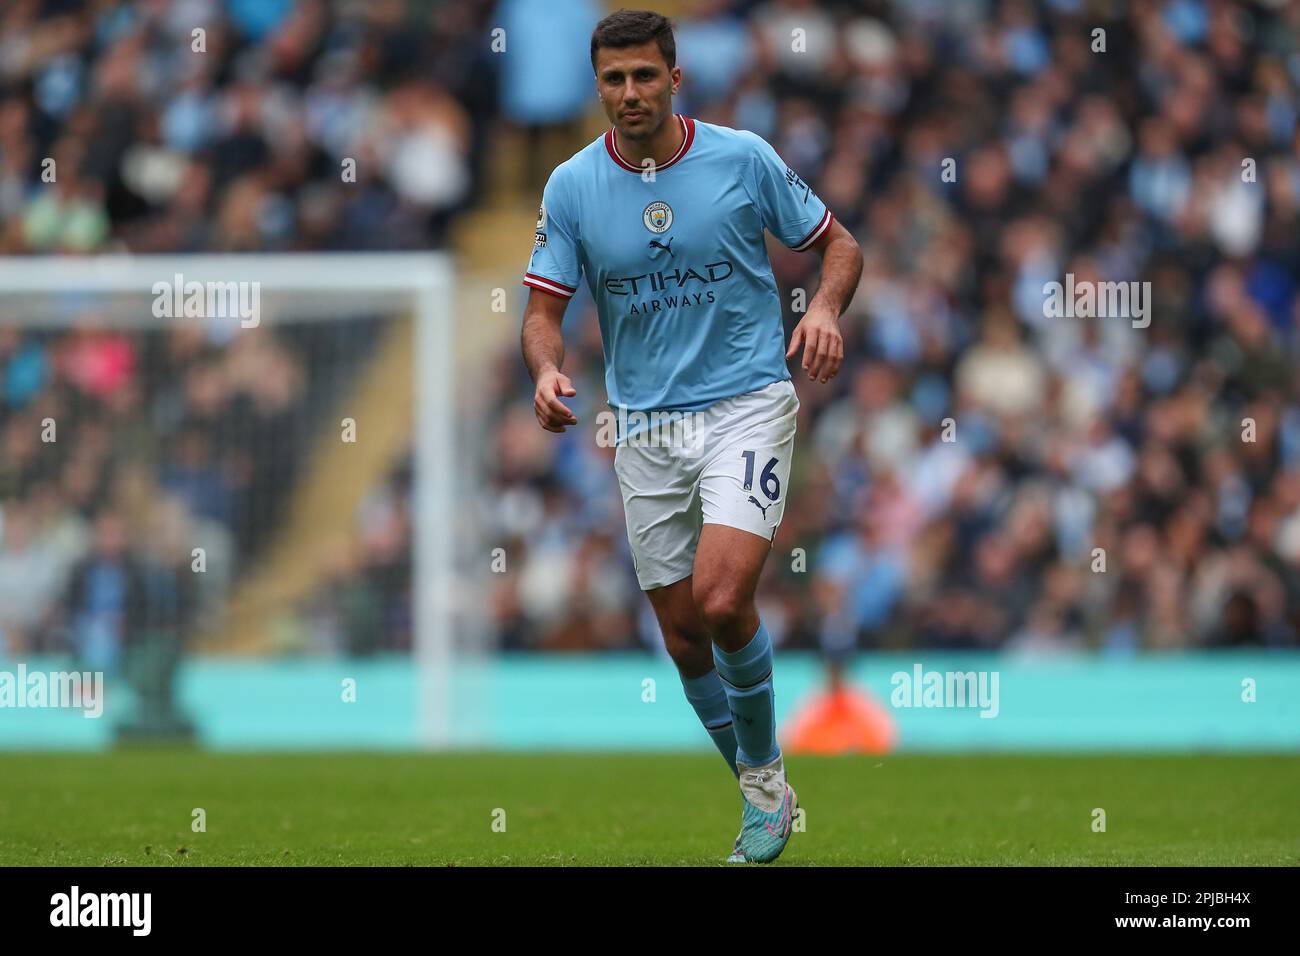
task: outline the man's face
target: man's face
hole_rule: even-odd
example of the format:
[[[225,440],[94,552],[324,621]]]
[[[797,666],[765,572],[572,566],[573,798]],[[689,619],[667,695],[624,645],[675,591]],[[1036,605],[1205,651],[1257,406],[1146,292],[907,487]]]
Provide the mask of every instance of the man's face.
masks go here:
[[[680,84],[681,70],[676,66],[670,71],[656,43],[652,41],[641,45],[619,48],[598,48],[596,59],[596,73],[597,89],[608,117],[620,137],[635,140],[651,138],[672,114],[671,98]]]

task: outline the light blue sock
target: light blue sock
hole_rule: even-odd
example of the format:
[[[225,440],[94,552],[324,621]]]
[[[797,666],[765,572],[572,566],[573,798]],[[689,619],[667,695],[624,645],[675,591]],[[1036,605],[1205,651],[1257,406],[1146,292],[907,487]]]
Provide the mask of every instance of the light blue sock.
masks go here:
[[[725,690],[716,670],[710,670],[707,674],[694,678],[681,677],[686,696],[709,735],[729,766],[733,774],[739,776],[736,764],[737,740]]]
[[[775,731],[774,697],[772,679],[773,655],[770,637],[760,621],[757,633],[746,646],[734,652],[724,651],[715,644],[713,650],[717,673],[721,678],[728,700],[738,743],[736,761],[751,767],[763,765],[775,760],[780,753]]]

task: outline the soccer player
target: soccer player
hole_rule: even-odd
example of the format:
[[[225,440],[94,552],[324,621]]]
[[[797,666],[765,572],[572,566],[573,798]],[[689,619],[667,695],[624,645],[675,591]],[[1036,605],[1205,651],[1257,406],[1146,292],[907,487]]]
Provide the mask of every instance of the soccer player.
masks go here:
[[[670,22],[654,12],[620,11],[599,21],[590,40],[597,92],[613,128],[555,169],[545,187],[525,284],[531,288],[522,326],[523,356],[535,383],[534,409],[541,427],[556,433],[578,423],[564,399],[577,394],[563,369],[562,317],[583,275],[599,312],[609,404],[639,422],[638,411],[680,420],[679,441],[652,440],[628,426],[618,437],[615,458],[635,572],[654,610],[690,703],[740,783],[743,822],[729,862],[771,862],[787,844],[798,799],[788,784],[775,732],[772,643],[756,611],[755,589],[784,508],[799,403],[785,363],[802,348],[802,367],[810,380],[826,382],[838,372],[844,351],[838,322],[857,285],[863,260],[855,241],[804,181],[759,136],[674,114],[671,101],[682,81]],[[765,247],[764,229],[795,251],[813,251],[822,257],[821,283],[785,349],[781,304]]]

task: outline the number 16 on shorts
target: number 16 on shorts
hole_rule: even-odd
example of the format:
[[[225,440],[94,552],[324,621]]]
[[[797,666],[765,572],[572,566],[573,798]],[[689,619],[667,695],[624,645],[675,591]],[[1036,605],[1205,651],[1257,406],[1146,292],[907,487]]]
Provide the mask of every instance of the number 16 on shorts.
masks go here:
[[[783,504],[781,500],[783,472],[788,473],[788,469],[783,469],[781,459],[764,451],[744,450],[741,454],[743,469],[742,493],[744,507],[762,522],[762,530],[746,528],[771,539],[782,516]]]
[[[779,499],[781,490],[780,479],[775,470],[778,465],[778,458],[772,456],[763,467],[759,480],[759,486],[765,496],[773,502]],[[751,490],[753,486],[756,456],[755,451],[743,451],[742,456],[745,463],[745,473],[743,487],[745,491]]]

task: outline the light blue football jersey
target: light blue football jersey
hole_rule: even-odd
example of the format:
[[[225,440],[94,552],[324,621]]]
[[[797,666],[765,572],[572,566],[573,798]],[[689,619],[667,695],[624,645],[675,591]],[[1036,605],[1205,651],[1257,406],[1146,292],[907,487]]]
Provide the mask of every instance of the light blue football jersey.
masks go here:
[[[603,346],[609,405],[634,410],[699,410],[720,400],[788,379],[781,304],[764,241],[765,228],[793,250],[804,251],[829,229],[833,218],[826,206],[765,140],[755,134],[677,116],[685,134],[681,148],[649,177],[619,154],[616,135],[612,129],[555,169],[545,188],[525,285],[566,298],[573,295],[583,275],[597,306]]]

